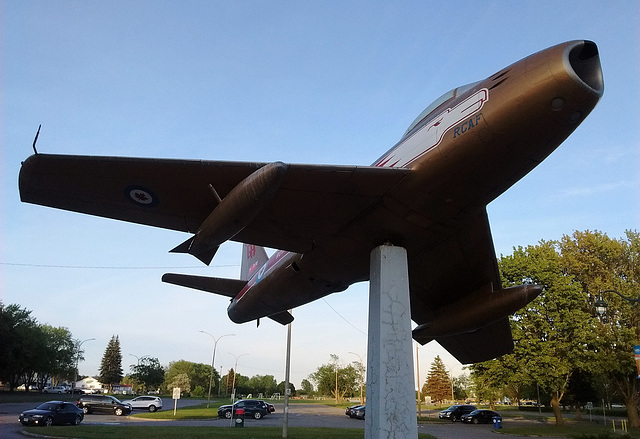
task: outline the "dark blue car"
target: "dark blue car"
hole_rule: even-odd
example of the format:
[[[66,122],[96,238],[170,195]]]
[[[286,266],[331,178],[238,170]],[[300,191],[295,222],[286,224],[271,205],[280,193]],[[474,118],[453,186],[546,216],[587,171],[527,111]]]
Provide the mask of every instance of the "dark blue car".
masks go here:
[[[19,416],[19,421],[24,425],[35,425],[50,426],[56,424],[65,424],[78,425],[83,420],[84,416],[83,411],[71,403],[60,401],[51,401],[41,404],[34,409],[23,411]]]
[[[482,423],[493,423],[494,419],[498,419],[501,423],[502,419],[500,414],[494,411],[490,410],[476,410],[461,416],[462,422],[467,423],[471,423],[475,424]]]

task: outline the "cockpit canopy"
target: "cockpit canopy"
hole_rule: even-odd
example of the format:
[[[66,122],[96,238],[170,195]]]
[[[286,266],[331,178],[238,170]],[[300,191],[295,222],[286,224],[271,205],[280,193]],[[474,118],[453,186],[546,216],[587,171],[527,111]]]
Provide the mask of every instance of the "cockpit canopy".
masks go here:
[[[475,87],[480,82],[475,82],[454,89],[444,94],[434,101],[424,110],[420,114],[408,128],[404,133],[403,138],[410,134],[415,128],[431,119],[432,113],[439,107],[450,100],[467,92]]]

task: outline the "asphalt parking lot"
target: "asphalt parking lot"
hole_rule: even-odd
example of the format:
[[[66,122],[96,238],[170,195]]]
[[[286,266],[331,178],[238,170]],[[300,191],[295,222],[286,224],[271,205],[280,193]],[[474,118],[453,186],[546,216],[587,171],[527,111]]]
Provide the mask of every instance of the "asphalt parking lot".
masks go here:
[[[348,418],[342,409],[321,405],[299,404],[292,404],[289,413],[289,427],[298,427],[364,428],[364,421]],[[210,420],[178,421],[152,421],[136,418],[107,415],[90,414],[85,416],[83,425],[135,425],[148,426],[152,428],[158,427],[162,424],[176,426],[198,426],[227,427],[232,425],[230,420],[214,418]],[[419,432],[432,434],[439,439],[454,439],[462,437],[471,437],[475,439],[497,439],[492,425],[469,425],[458,423],[439,423],[435,424],[419,424]],[[34,404],[28,403],[18,403],[16,404],[0,404],[0,438],[5,439],[25,439],[21,433],[22,427],[18,420],[18,416],[21,411],[32,408]],[[260,420],[249,419],[245,420],[245,428],[252,428],[264,426],[282,426],[283,418],[283,404],[276,404],[276,412],[271,414]],[[203,401],[197,400],[193,402],[185,399],[179,401],[178,409],[193,404],[199,404]],[[163,410],[173,410],[173,400],[166,400]],[[519,439],[519,436],[509,436],[510,439]],[[509,423],[508,418],[505,423]]]

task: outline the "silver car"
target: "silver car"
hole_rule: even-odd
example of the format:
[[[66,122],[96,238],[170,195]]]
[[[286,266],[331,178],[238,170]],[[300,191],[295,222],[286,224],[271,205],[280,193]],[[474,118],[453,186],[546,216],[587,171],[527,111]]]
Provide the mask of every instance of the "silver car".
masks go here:
[[[125,404],[129,404],[134,409],[143,409],[151,411],[149,412],[154,412],[157,410],[162,409],[163,406],[162,399],[156,396],[144,395],[146,396],[140,396],[129,400],[121,401]]]

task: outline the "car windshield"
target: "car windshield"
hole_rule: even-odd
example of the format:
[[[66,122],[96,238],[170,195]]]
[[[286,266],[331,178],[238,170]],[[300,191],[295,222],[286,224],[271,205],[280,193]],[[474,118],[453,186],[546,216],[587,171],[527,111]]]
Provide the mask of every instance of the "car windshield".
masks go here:
[[[36,409],[41,410],[54,410],[57,408],[58,404],[50,403],[43,403],[36,407]]]

